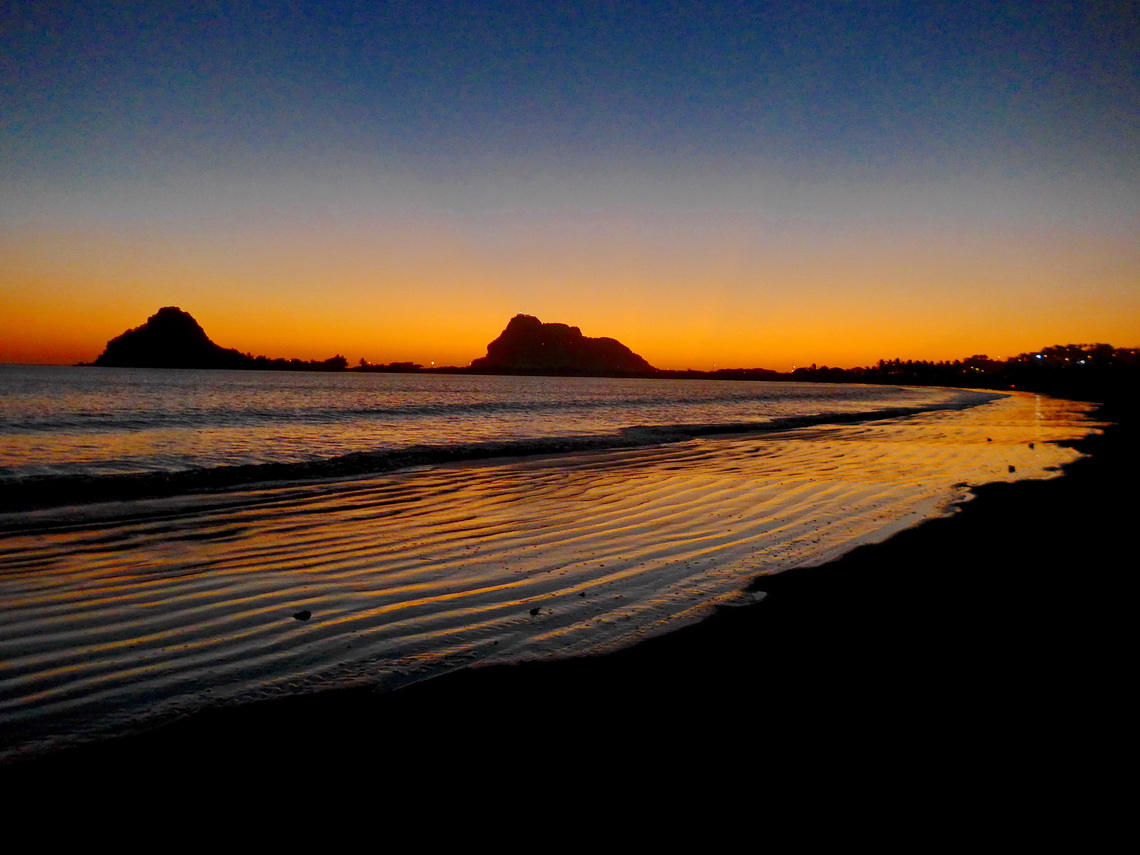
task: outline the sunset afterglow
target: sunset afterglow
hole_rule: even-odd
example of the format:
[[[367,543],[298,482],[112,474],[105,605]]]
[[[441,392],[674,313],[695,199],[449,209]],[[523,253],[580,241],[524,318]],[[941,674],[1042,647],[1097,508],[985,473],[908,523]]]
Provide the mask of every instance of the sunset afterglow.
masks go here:
[[[884,358],[953,359],[979,353],[1002,357],[1056,343],[1101,341],[1127,347],[1140,345],[1140,139],[1135,7],[1125,4],[629,3],[334,3],[224,3],[189,11],[157,6],[27,4],[7,14],[9,52],[0,99],[0,362],[68,363],[95,358],[107,340],[170,304],[191,312],[218,344],[258,355],[467,365],[518,312],[579,326],[586,335],[615,337],[660,368],[854,366]]]

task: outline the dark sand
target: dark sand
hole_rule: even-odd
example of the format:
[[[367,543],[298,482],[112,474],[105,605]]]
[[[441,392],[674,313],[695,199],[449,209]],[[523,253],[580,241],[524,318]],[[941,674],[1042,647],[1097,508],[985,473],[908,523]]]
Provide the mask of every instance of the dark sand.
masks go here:
[[[105,782],[144,790],[158,782],[205,780],[290,788],[365,774],[372,793],[433,793],[432,799],[472,798],[512,787],[651,785],[675,778],[691,791],[705,782],[765,781],[780,788],[849,786],[852,797],[867,799],[885,779],[920,802],[936,780],[940,793],[967,780],[961,799],[999,812],[1006,800],[1088,787],[1103,764],[1119,755],[1132,673],[1126,593],[1136,551],[1137,425],[1135,402],[1125,400],[1101,411],[1115,425],[1078,445],[1089,454],[1054,481],[988,485],[951,518],[934,520],[826,565],[760,579],[754,587],[769,594],[760,604],[720,611],[711,619],[614,654],[568,661],[468,669],[383,696],[350,689],[201,714],[161,729],[0,768],[24,795],[86,793]]]

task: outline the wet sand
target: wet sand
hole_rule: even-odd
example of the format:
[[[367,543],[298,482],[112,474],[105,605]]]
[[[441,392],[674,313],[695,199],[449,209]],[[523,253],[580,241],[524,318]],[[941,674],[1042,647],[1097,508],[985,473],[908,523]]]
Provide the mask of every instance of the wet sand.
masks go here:
[[[388,694],[345,689],[203,713],[150,732],[57,753],[30,763],[12,762],[2,771],[29,794],[105,776],[136,783],[175,773],[181,779],[197,773],[267,782],[282,776],[337,776],[367,769],[378,794],[460,780],[469,788],[538,775],[553,781],[628,773],[632,769],[705,770],[721,779],[726,769],[747,768],[751,775],[833,778],[871,769],[917,783],[969,774],[973,791],[993,800],[1004,785],[1041,792],[1091,773],[1119,740],[1129,671],[1122,597],[1128,573],[1115,555],[1134,555],[1134,506],[1120,497],[1132,495],[1138,478],[1135,405],[1125,401],[1103,411],[1112,427],[1078,444],[1089,456],[1069,466],[1064,478],[985,485],[959,512],[859,548],[834,562],[760,579],[754,587],[768,595],[753,605],[722,609],[710,619],[614,653],[559,661],[468,668]]]

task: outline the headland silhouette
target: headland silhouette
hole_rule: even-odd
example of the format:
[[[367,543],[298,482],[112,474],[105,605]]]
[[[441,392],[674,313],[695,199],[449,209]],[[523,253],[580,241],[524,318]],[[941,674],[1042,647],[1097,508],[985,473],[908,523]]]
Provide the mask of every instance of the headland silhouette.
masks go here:
[[[487,355],[471,361],[471,370],[492,373],[603,375],[627,374],[639,376],[657,372],[645,359],[617,340],[606,337],[593,338],[584,336],[579,328],[560,323],[543,323],[536,317],[518,313],[508,324],[501,334],[487,346]]]
[[[132,367],[198,369],[253,369],[338,371],[347,368],[347,360],[340,354],[324,361],[257,357],[221,346],[212,341],[196,319],[178,307],[162,307],[141,326],[126,331],[108,342],[104,351],[92,364],[101,367]]]
[[[1140,348],[1118,348],[1105,343],[1054,345],[1005,359],[976,355],[952,361],[881,359],[874,365],[847,369],[813,365],[782,372],[764,368],[728,368],[709,371],[658,369],[615,338],[585,336],[578,327],[560,323],[543,323],[536,317],[520,314],[511,319],[501,334],[487,345],[487,355],[473,360],[469,366],[430,367],[408,361],[376,365],[364,361],[349,369],[347,358],[339,354],[321,361],[255,356],[215,344],[192,315],[176,307],[163,307],[143,324],[111,339],[92,365],[103,367],[452,373],[785,381],[951,386],[975,388],[1032,390],[1086,398],[1100,396],[1135,384],[1140,377]]]

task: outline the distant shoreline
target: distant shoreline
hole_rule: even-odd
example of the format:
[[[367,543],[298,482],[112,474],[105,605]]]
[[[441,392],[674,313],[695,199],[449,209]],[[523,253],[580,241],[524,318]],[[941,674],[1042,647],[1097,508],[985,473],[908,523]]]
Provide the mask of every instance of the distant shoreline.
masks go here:
[[[1123,357],[1102,366],[1079,367],[1029,361],[1033,354],[1014,358],[994,369],[983,371],[953,363],[902,362],[901,367],[799,368],[789,373],[765,369],[719,369],[708,371],[693,369],[656,369],[650,372],[608,372],[500,370],[455,366],[429,367],[413,364],[356,366],[341,368],[250,366],[237,367],[103,366],[81,362],[72,367],[104,367],[176,370],[307,371],[323,373],[370,373],[540,377],[581,377],[605,379],[685,379],[743,381],[842,383],[872,385],[942,386],[952,388],[1029,391],[1087,400],[1111,397],[1115,388],[1140,377],[1140,349],[1116,348]]]
[[[352,368],[341,353],[322,361],[255,356],[215,344],[191,314],[171,305],[160,309],[143,324],[112,338],[94,363],[78,363],[84,367],[113,367],[343,372],[424,373],[516,376],[752,380],[917,385],[1038,391],[1069,397],[1102,393],[1140,378],[1140,348],[1118,348],[1104,343],[1055,345],[1002,360],[979,354],[952,361],[881,359],[874,366],[845,369],[812,364],[785,373],[759,367],[719,369],[709,371],[657,369],[616,339],[584,336],[579,328],[560,323],[544,323],[524,313],[513,317],[499,336],[487,344],[487,355],[473,360],[469,366],[429,366],[407,361],[373,365],[362,359]]]

